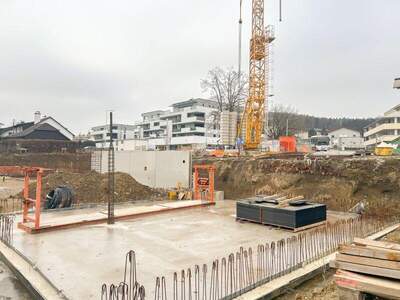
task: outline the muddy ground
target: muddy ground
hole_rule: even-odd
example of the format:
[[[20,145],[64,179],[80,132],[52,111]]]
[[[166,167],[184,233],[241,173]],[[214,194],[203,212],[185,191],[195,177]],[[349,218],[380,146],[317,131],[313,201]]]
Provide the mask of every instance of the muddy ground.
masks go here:
[[[317,276],[307,281],[295,289],[290,289],[284,294],[277,298],[277,300],[339,300],[339,296],[338,291],[336,285],[334,281],[334,270],[330,270],[325,273]]]
[[[52,190],[59,186],[66,186],[71,187],[74,192],[75,204],[90,203],[103,203],[108,201],[108,174],[100,174],[94,171],[93,171],[82,174],[67,172],[57,172],[51,173],[44,177],[42,181],[42,195],[46,195]],[[115,202],[122,202],[140,200],[154,200],[165,199],[166,197],[165,191],[158,189],[154,189],[139,183],[131,176],[125,173],[115,172]],[[34,183],[30,185],[30,196],[34,198],[35,192],[36,184]]]
[[[298,159],[242,158],[210,159],[197,159],[193,163],[210,163],[216,165],[216,190],[224,190],[226,199],[238,199],[261,194],[285,193],[291,195],[303,195],[308,199],[328,204],[328,209],[346,211],[360,201],[364,201],[367,206],[367,215],[381,218],[400,215],[400,158],[390,158],[386,159],[374,157],[370,158],[347,159],[339,158]]]
[[[44,199],[49,192],[59,186],[67,186],[71,187],[74,193],[74,204],[104,203],[108,201],[108,178],[107,174],[102,174],[92,171],[82,174],[67,172],[55,172],[47,174],[42,180],[42,198]],[[141,184],[128,174],[116,172],[115,175],[115,202],[123,202],[141,200],[166,200],[166,190],[158,189],[154,189]],[[0,213],[13,211],[21,209],[23,182],[23,178],[18,178],[6,177],[4,183],[2,176],[0,179]],[[35,199],[36,183],[34,180],[30,185],[30,197]]]
[[[22,201],[14,196],[22,191],[24,183],[22,178],[5,177],[1,176],[0,179],[0,213],[5,213],[17,211],[21,210],[22,205]]]

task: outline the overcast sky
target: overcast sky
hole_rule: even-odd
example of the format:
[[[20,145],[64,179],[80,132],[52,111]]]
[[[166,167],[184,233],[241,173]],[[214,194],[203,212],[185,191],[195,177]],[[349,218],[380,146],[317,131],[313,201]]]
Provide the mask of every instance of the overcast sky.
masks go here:
[[[75,133],[87,132],[91,127],[105,122],[106,110],[114,109],[117,122],[132,123],[140,118],[142,112],[166,108],[174,102],[203,96],[199,81],[206,76],[208,70],[216,66],[237,68],[237,28],[239,0],[0,0],[0,122],[9,125],[13,119],[31,121],[36,110],[56,118]],[[283,22],[278,22],[278,0],[266,0],[266,24],[275,24],[277,37],[274,49],[274,101],[294,106],[299,112],[319,116],[371,117],[379,115],[400,102],[400,93],[392,89],[393,79],[400,76],[400,0],[283,0]],[[247,71],[251,15],[250,0],[244,0],[243,67]]]

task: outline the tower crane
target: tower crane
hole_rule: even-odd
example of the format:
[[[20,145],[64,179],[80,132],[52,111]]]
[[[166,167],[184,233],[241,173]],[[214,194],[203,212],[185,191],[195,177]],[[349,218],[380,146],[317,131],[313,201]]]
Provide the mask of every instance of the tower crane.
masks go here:
[[[268,96],[268,80],[266,77],[266,68],[267,68],[269,44],[273,42],[275,38],[272,26],[264,27],[264,0],[252,0],[252,34],[250,44],[249,84],[249,95],[246,102],[244,111],[241,122],[241,131],[244,137],[244,148],[248,150],[253,150],[259,148],[261,141],[264,126],[266,94]]]

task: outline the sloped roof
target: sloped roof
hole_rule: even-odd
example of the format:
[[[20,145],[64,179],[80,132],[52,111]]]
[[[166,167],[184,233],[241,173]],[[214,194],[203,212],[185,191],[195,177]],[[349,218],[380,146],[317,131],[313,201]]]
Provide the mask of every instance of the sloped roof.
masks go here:
[[[46,124],[46,121],[51,120],[58,124],[61,127],[73,136],[74,136],[74,134],[57,121],[53,118],[51,117],[47,117],[42,119],[37,123],[35,124],[31,121],[32,126],[31,126],[19,133],[12,135],[8,137],[15,138],[24,137],[30,134],[39,128],[43,130],[54,131],[58,131],[57,129],[52,126],[48,124]]]
[[[344,127],[340,127],[342,128],[338,128],[333,130],[328,131],[329,134],[336,131],[342,130],[345,129],[343,130],[348,130],[354,132],[360,133],[359,131],[352,129],[351,129]]]
[[[9,130],[14,129],[12,128],[17,128],[22,127],[24,131],[25,130],[34,125],[34,122],[21,122],[23,123],[19,123],[12,126],[1,128],[0,129],[0,134]]]

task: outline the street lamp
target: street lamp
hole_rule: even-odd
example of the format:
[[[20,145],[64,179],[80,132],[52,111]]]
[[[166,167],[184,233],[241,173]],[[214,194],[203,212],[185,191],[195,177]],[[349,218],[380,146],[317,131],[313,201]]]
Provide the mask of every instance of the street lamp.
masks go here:
[[[394,81],[394,86],[392,86],[396,89],[400,89],[400,78],[396,78]]]

